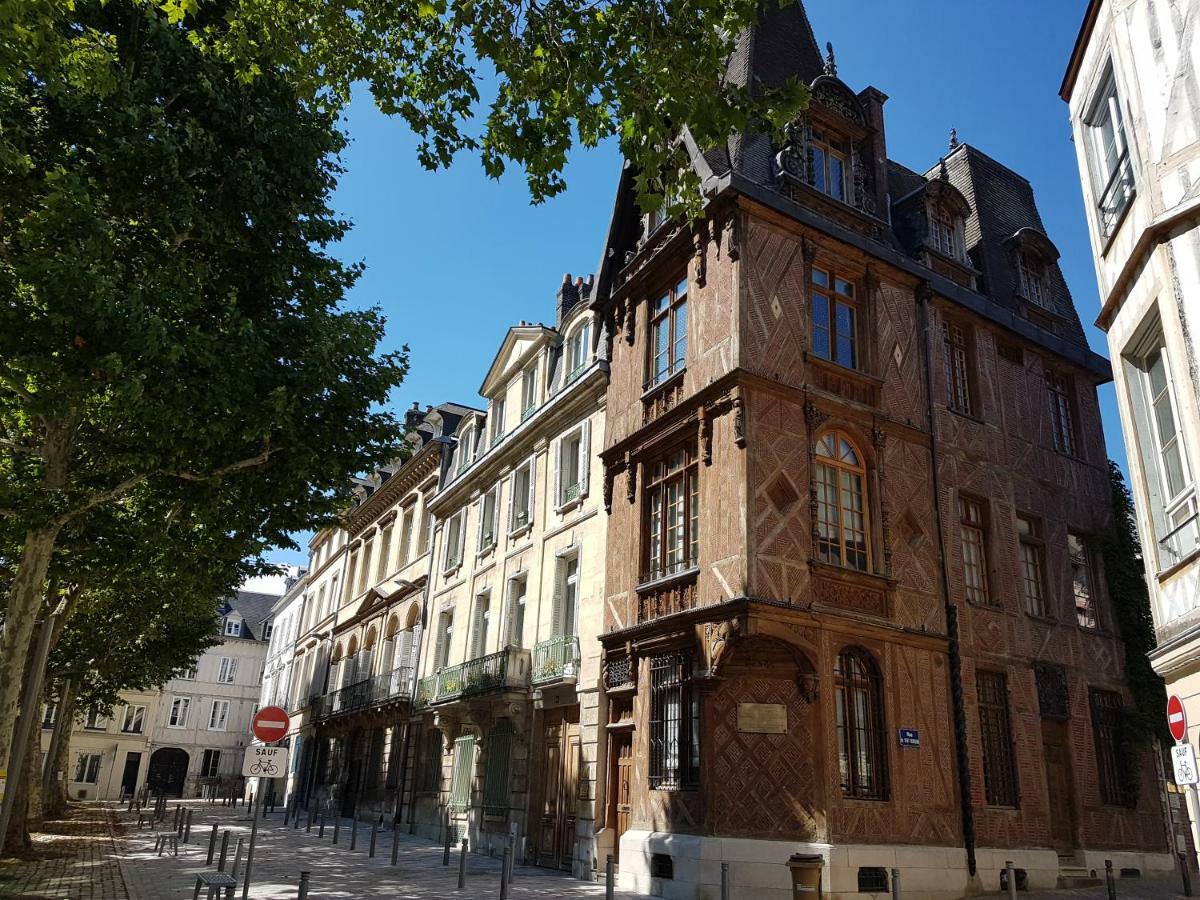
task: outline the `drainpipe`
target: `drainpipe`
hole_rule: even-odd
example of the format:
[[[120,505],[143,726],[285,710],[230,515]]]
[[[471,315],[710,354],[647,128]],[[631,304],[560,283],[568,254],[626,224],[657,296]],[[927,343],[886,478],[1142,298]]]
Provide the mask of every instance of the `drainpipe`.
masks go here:
[[[930,464],[934,501],[934,509],[940,559],[940,577],[945,607],[950,673],[951,699],[964,844],[969,873],[973,878],[977,873],[974,814],[972,805],[965,704],[963,695],[962,674],[957,608],[951,601],[950,581],[945,549],[945,529],[941,504],[942,497],[938,461],[938,442],[933,397],[934,382],[930,348],[929,307],[932,291],[928,282],[923,282],[916,290],[926,391],[927,417],[930,439]]]

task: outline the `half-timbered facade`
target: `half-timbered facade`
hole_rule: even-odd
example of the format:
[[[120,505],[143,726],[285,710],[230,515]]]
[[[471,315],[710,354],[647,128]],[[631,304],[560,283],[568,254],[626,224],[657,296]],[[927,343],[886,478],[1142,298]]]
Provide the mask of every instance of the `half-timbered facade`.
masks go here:
[[[1122,758],[1123,648],[1111,614],[1096,540],[1110,520],[1109,481],[1095,387],[1111,378],[1107,362],[1089,349],[1027,180],[953,135],[945,157],[921,173],[887,159],[882,91],[850,88],[819,50],[800,2],[771,13],[739,41],[728,76],[747,86],[777,85],[794,76],[811,86],[812,102],[780,143],[750,131],[706,152],[683,136],[705,192],[705,217],[689,224],[639,213],[629,169],[623,176],[596,291],[611,365],[602,456],[607,535],[600,842],[618,852],[621,886],[668,897],[719,897],[720,862],[729,862],[734,896],[791,897],[786,859],[798,850],[822,856],[825,897],[878,895],[899,867],[907,893],[934,898],[998,889],[1004,860],[1013,859],[1030,886],[1047,886],[1109,860],[1144,871],[1169,865],[1154,760]]]

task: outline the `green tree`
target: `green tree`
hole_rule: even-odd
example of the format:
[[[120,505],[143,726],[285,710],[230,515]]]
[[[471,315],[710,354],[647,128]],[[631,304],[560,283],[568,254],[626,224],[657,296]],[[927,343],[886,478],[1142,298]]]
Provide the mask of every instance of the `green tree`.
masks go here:
[[[60,77],[0,78],[0,117],[14,164],[0,170],[0,520],[11,553],[0,648],[0,770],[7,766],[25,660],[60,537],[87,515],[122,504],[143,487],[182,511],[196,504],[218,507],[259,546],[291,544],[287,535],[329,520],[351,475],[384,462],[399,442],[400,427],[380,406],[407,372],[407,352],[379,354],[384,324],[377,310],[347,311],[339,305],[360,272],[325,252],[348,228],[328,208],[344,142],[333,113],[301,102],[290,84],[269,68],[249,80],[220,58],[203,52],[157,8],[132,0],[55,5],[54,29],[61,42],[87,32],[106,53],[109,84],[102,92],[62,90]]]

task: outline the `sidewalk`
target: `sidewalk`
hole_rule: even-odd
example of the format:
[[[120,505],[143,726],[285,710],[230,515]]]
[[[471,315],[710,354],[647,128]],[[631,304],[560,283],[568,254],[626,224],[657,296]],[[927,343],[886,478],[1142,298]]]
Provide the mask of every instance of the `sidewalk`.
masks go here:
[[[32,851],[0,861],[0,896],[57,900],[64,898],[75,900],[126,900],[126,893],[119,868],[113,832],[114,813],[100,805],[72,805],[65,819],[48,821],[43,831],[34,834]]]
[[[459,849],[453,850],[450,868],[442,867],[442,848],[403,833],[399,835],[398,865],[391,867],[392,832],[379,831],[375,858],[369,858],[370,827],[359,823],[356,850],[350,852],[351,822],[343,818],[337,846],[332,844],[333,822],[327,822],[324,839],[319,838],[316,824],[308,834],[303,813],[299,829],[283,826],[283,809],[260,821],[249,897],[255,900],[294,900],[301,870],[311,871],[310,900],[369,897],[410,898],[425,900],[499,897],[501,859],[468,853],[466,891],[457,891]],[[180,843],[180,856],[153,854],[154,829],[136,830],[136,818],[121,812],[121,820],[127,823],[122,837],[118,839],[120,867],[130,900],[181,900],[192,897],[196,872],[216,870],[204,864],[213,823],[231,831],[228,872],[239,836],[248,844],[251,823],[246,808],[230,808],[189,800],[184,805],[194,810],[190,844]],[[604,897],[604,886],[580,881],[549,870],[517,866],[509,894],[510,899]],[[164,825],[170,830],[176,803],[170,803]],[[637,894],[617,893],[620,900],[643,900]],[[246,871],[244,852],[240,872]]]

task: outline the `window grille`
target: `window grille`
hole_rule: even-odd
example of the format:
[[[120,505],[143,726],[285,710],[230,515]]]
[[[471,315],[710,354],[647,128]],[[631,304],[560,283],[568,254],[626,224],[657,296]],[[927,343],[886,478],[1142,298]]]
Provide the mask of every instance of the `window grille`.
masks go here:
[[[653,657],[650,662],[651,690],[650,737],[650,765],[649,782],[652,789],[672,790],[697,786],[699,781],[699,703],[691,678],[692,658],[690,653],[677,653]]]
[[[858,872],[858,893],[879,893],[888,891],[888,879],[886,869],[882,867],[859,867]]]
[[[509,769],[513,731],[510,720],[502,719],[494,726],[485,743],[484,750],[486,768],[484,792],[484,814],[494,816],[505,816],[509,809]]]
[[[987,805],[1016,808],[1019,804],[1019,793],[1009,712],[1006,676],[1002,673],[977,671],[976,676]]]
[[[1123,727],[1123,705],[1120,695],[1112,691],[1092,688],[1089,693],[1098,782],[1102,801],[1105,805],[1120,806],[1132,806],[1136,804],[1136,796],[1127,787],[1122,778],[1123,766],[1121,747],[1121,734]]]
[[[886,800],[888,791],[881,676],[874,660],[868,652],[860,648],[848,648],[839,654],[835,669],[836,695],[836,716],[839,747],[839,766],[842,789],[845,796],[863,799]]]
[[[470,808],[472,783],[474,774],[476,736],[466,735],[456,739],[454,743],[454,754],[450,801],[449,806],[451,810],[461,812]]]

